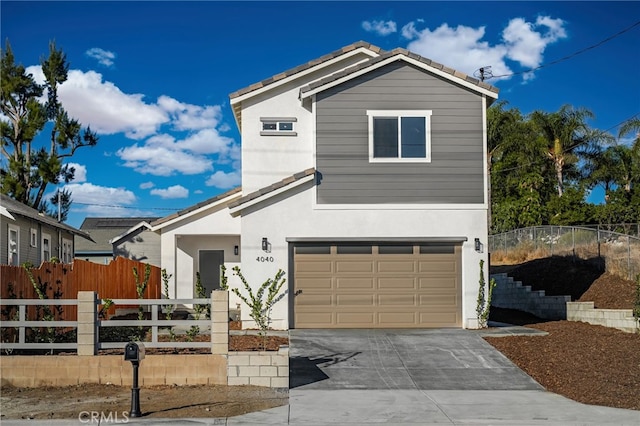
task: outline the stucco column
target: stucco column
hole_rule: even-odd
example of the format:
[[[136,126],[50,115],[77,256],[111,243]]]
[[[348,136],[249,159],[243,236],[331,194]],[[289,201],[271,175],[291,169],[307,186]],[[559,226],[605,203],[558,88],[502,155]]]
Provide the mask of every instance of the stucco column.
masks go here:
[[[77,299],[77,352],[78,356],[92,356],[97,354],[97,338],[98,334],[97,329],[97,296],[96,292],[90,291],[79,291]]]

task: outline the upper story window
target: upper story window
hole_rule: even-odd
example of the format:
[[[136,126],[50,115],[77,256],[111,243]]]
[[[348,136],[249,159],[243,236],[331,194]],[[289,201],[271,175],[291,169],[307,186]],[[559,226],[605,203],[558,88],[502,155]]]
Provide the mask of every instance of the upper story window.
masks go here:
[[[298,120],[294,117],[261,117],[261,128],[260,135],[265,136],[296,136],[295,124]]]
[[[368,121],[369,155],[369,162],[431,162],[431,131],[430,118],[433,111],[427,110],[367,110]]]

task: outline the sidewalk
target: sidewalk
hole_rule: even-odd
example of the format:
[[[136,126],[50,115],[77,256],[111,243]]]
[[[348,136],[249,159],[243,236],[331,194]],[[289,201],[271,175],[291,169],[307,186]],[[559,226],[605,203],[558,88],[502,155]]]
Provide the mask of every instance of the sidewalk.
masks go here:
[[[399,425],[551,425],[625,425],[636,426],[640,424],[640,411],[585,405],[546,391],[525,390],[521,391],[447,391],[389,390],[294,390],[290,391],[290,405],[230,418],[166,419],[129,419],[128,424],[192,426],[215,425],[347,425],[351,426],[384,424]],[[75,426],[84,424],[99,425],[115,424],[113,422],[92,422],[87,419],[82,422],[78,420],[2,420],[2,426],[34,425]]]

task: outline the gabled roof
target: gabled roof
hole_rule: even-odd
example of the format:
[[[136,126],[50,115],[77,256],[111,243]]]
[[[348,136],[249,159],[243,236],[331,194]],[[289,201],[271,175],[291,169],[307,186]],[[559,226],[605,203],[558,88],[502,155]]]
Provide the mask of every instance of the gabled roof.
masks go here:
[[[314,178],[316,172],[315,168],[310,168],[283,179],[271,185],[262,188],[240,198],[229,204],[230,213],[235,216],[239,213],[239,211],[251,205],[255,204],[275,195],[297,186]]]
[[[479,80],[464,73],[448,67],[402,48],[396,48],[391,51],[385,52],[376,57],[350,67],[311,83],[306,86],[301,88],[300,93],[301,98],[309,96],[310,93],[317,93],[327,86],[331,86],[333,82],[337,84],[349,79],[395,60],[404,60],[408,62],[416,64],[422,68],[440,75],[454,82],[461,83],[466,86],[486,94],[497,99],[498,88]]]
[[[241,187],[237,187],[226,192],[213,197],[187,208],[165,217],[159,219],[151,223],[152,230],[157,230],[169,224],[181,219],[197,213],[198,212],[220,203],[227,202],[234,197],[240,197],[242,188]]]
[[[11,198],[4,194],[0,194],[0,203],[9,214],[13,216],[20,216],[38,221],[49,226],[66,231],[74,235],[80,236],[88,240],[92,241],[91,236],[87,233],[63,223],[59,222],[55,219]]]
[[[364,41],[358,41],[321,57],[285,71],[229,94],[235,118],[239,128],[241,123],[241,100],[268,87],[295,77],[299,74],[311,71],[315,68],[321,66],[346,54],[352,54],[357,51],[367,53],[371,58],[349,68],[330,75],[305,87],[305,94],[326,84],[352,75],[354,77],[360,73],[366,72],[382,62],[391,58],[401,56],[406,59],[421,64],[423,68],[431,71],[455,82],[459,82],[468,87],[474,87],[479,91],[497,99],[498,88],[453,69],[402,48],[397,48],[390,51],[385,51],[381,48]]]
[[[151,222],[159,217],[86,217],[80,227],[80,229],[87,232],[92,237],[92,242],[80,241],[76,241],[76,253],[81,255],[92,254],[109,254],[113,253],[113,247],[111,241],[114,237],[118,236],[129,230],[133,226],[141,222]]]
[[[115,236],[109,240],[109,243],[112,244],[116,243],[121,240],[126,238],[129,235],[133,233],[142,228],[149,230],[153,229],[152,228],[149,222],[145,221],[142,221],[123,232],[116,236]]]
[[[287,70],[261,81],[234,92],[229,95],[234,115],[239,128],[241,128],[241,105],[239,102],[247,96],[260,93],[262,89],[268,88],[279,83],[283,83],[289,80],[313,71],[317,68],[330,64],[344,55],[353,55],[361,53],[370,57],[376,57],[383,49],[363,41],[358,41],[321,57]]]

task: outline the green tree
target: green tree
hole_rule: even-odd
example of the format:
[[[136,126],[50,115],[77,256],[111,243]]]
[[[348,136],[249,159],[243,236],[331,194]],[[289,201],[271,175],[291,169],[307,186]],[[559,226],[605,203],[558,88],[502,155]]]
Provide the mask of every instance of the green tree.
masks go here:
[[[78,148],[97,145],[98,137],[88,127],[83,130],[79,122],[69,116],[58,99],[59,85],[66,81],[69,67],[65,54],[57,48],[54,42],[49,43],[49,56],[40,60],[45,79],[44,85],[37,84],[31,74],[27,74],[24,66],[17,63],[8,40],[5,50],[1,52],[0,110],[8,119],[0,122],[0,129],[2,138],[1,151],[5,160],[0,168],[1,192],[23,203],[40,211],[47,211],[48,207],[47,203],[43,198],[48,185],[56,185],[62,181],[66,183],[74,179],[75,169],[63,164],[64,159],[73,156]],[[38,144],[35,139],[45,128],[48,122],[51,127],[48,144]],[[70,193],[65,192],[60,196],[65,217],[71,203]],[[42,105],[38,99],[46,93],[46,102]],[[58,201],[57,192],[52,201],[55,205]]]
[[[545,144],[546,150],[545,154],[554,166],[557,192],[559,197],[563,197],[565,182],[565,176],[568,170],[575,167],[578,161],[578,149],[593,140],[593,134],[585,120],[595,117],[592,112],[583,108],[574,108],[569,105],[563,105],[559,111],[550,113],[535,110],[531,115],[530,119],[539,132],[541,142]]]

